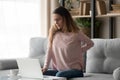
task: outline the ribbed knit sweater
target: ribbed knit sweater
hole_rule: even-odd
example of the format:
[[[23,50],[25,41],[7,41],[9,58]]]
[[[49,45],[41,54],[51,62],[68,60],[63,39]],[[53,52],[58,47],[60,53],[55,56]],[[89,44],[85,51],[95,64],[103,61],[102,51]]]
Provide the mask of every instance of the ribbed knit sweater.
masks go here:
[[[93,42],[85,35],[81,32],[75,33],[65,33],[58,31],[60,32],[57,32],[54,36],[52,47],[53,48],[48,47],[46,56],[44,66],[46,68],[48,68],[49,65],[51,60],[52,66],[52,68],[56,70],[61,71],[72,69],[76,69],[80,70],[83,69],[84,66],[83,61],[83,55],[82,57],[83,53],[84,53],[90,48],[93,46]]]

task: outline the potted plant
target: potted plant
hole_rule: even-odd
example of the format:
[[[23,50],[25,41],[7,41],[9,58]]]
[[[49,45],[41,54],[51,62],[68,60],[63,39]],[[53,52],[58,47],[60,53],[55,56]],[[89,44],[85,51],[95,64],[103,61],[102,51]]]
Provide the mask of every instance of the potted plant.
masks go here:
[[[91,18],[77,18],[76,17],[75,22],[81,30],[82,31],[89,37],[91,36]],[[100,20],[96,20],[95,23],[95,28],[96,26],[95,31],[95,37],[99,37],[99,28],[101,25],[101,21]]]
[[[71,10],[72,9],[77,7],[78,9],[80,2],[80,0],[65,0],[65,6],[70,12]],[[62,0],[59,0],[60,5],[62,2]]]

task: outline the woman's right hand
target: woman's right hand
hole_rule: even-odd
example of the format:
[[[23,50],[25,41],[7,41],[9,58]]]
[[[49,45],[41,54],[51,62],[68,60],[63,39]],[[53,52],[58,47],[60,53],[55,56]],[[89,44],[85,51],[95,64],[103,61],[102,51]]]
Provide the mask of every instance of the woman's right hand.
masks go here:
[[[43,73],[47,71],[47,68],[42,68],[42,71]]]

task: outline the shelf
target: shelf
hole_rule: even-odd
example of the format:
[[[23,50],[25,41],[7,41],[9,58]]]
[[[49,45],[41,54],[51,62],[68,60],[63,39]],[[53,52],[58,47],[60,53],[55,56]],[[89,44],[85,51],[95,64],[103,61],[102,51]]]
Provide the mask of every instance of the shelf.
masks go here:
[[[97,15],[96,17],[100,18],[109,17],[120,17],[120,13],[108,13],[105,15]],[[89,15],[75,15],[71,17],[75,18],[91,18],[91,16]]]
[[[71,17],[75,18],[90,18],[92,16],[88,15],[75,15]]]
[[[89,1],[91,4],[91,11],[93,11],[91,14],[93,15],[81,15],[83,16],[79,15],[72,15],[73,18],[91,18],[91,23],[92,21],[91,26],[91,35],[92,37],[90,38],[94,38],[95,30],[95,18],[109,18],[108,22],[109,20],[109,37],[111,38],[115,37],[113,36],[114,34],[114,26],[115,22],[114,24],[114,18],[112,17],[120,17],[120,13],[110,13],[103,15],[97,15],[96,17],[95,13],[96,14],[95,10],[96,6],[96,0],[79,0],[82,1]],[[107,1],[109,2],[106,4],[110,4],[105,7],[108,7],[109,11],[113,10],[112,9],[111,5],[115,3],[113,2],[116,0],[105,0],[103,1]],[[65,4],[64,1],[66,0],[62,0],[63,2],[63,6]]]

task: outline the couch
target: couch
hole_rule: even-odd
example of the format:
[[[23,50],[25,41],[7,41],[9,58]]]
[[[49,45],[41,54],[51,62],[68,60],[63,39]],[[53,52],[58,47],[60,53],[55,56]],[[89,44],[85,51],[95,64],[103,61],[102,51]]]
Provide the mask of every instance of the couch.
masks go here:
[[[114,80],[113,76],[113,72],[115,69],[120,67],[120,39],[118,38],[115,39],[92,39],[94,43],[94,47],[93,47],[87,51],[86,55],[84,56],[85,60],[84,61],[86,62],[85,73],[84,72],[85,77],[81,78],[74,78],[70,80]],[[49,41],[45,38],[32,38],[30,42],[30,56],[28,57],[35,58],[39,58],[41,63],[41,65],[43,65],[46,51],[47,47],[47,42]]]
[[[84,57],[85,61],[84,59],[86,65],[85,66],[85,70],[84,74],[85,76],[81,78],[73,78],[69,80],[112,80],[117,79],[115,80],[120,80],[120,75],[117,74],[120,73],[120,68],[119,70],[120,66],[120,39],[118,38],[114,38],[116,39],[92,39],[94,43],[94,47],[90,48],[83,57]],[[48,41],[47,38],[35,37],[30,40],[30,53],[29,57],[32,58],[38,58],[40,61],[40,63],[43,67],[45,57],[46,49],[47,49],[47,45]],[[12,67],[16,68],[17,66],[17,65],[15,66],[16,63],[13,61],[14,62],[14,66]],[[1,67],[1,63],[0,65]],[[115,71],[116,70],[118,71]]]

